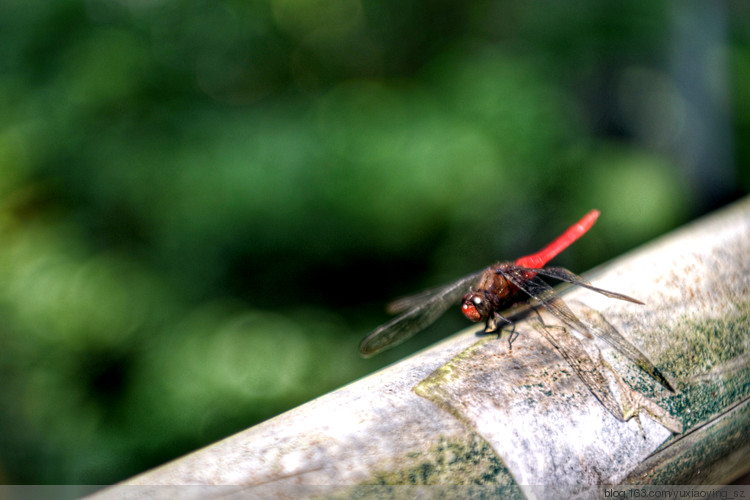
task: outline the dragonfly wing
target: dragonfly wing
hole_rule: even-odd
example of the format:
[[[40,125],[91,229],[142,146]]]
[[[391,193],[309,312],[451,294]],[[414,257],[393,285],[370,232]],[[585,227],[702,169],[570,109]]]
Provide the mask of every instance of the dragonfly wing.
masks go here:
[[[408,297],[396,301],[396,310],[405,312],[377,328],[360,343],[360,352],[363,356],[368,357],[401,343],[434,322],[452,305],[458,302],[466,293],[471,285],[479,279],[483,271],[466,276],[451,284]],[[389,309],[393,310],[392,304]]]
[[[670,391],[675,393],[675,390],[666,378],[646,356],[634,345],[621,335],[617,329],[604,319],[601,315],[597,313],[598,319],[594,334],[606,342],[633,362],[642,370]]]
[[[444,286],[426,290],[415,294],[397,298],[386,305],[386,312],[393,315],[401,313],[426,303],[444,291],[446,287]]]
[[[592,329],[583,324],[580,320],[554,292],[552,288],[536,276],[524,283],[522,273],[533,272],[545,275],[589,288],[608,296],[643,304],[629,297],[600,289],[592,286],[582,278],[562,268],[551,268],[537,269],[517,268],[517,270],[510,270],[504,271],[504,275],[515,285],[538,301],[567,325],[590,337],[591,332],[606,342],[633,362],[646,373],[672,392],[675,392],[671,385],[663,375],[640,350],[626,339],[610,324],[602,317],[598,328]]]
[[[539,271],[518,267],[517,267],[502,270],[503,275],[515,286],[535,300],[553,314],[561,320],[568,326],[578,331],[589,338],[593,338],[588,328],[580,320],[558,296],[552,287],[536,276],[529,278],[528,271],[535,272]]]
[[[618,419],[625,421],[620,405],[610,389],[605,377],[580,343],[566,328],[557,326],[546,326],[539,320],[540,325],[539,330],[563,357],[574,370],[596,398]],[[503,270],[503,275],[513,284],[538,302],[563,322],[566,326],[571,327],[592,339],[589,330],[575,315],[549,285],[536,276],[528,278],[530,269],[517,267]],[[559,330],[558,334],[552,334],[551,330]]]
[[[425,290],[415,294],[397,298],[386,305],[386,311],[390,314],[398,314],[410,309],[421,305],[429,301],[435,297],[445,293],[447,289],[455,290],[457,284],[459,289],[462,286],[466,287],[464,294],[468,291],[468,287],[480,277],[484,270],[482,270],[466,276],[452,283]],[[460,295],[454,300],[458,301],[463,295]]]
[[[644,305],[644,303],[626,295],[613,292],[596,287],[582,277],[564,268],[558,267],[547,267],[539,269],[521,268],[523,270],[563,281],[595,291],[608,297]]]
[[[550,327],[540,324],[537,328],[557,350],[574,370],[596,398],[619,420],[625,421],[620,404],[610,389],[605,377],[594,361],[585,350],[579,341],[563,327]],[[561,330],[556,335],[550,332],[554,329]]]

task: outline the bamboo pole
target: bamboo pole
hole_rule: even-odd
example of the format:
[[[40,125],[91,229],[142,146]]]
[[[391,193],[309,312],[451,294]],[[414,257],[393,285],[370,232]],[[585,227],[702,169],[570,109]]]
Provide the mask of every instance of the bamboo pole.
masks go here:
[[[284,498],[307,496],[412,496],[423,491],[463,495],[476,490],[534,496],[535,488],[552,486],[578,492],[604,484],[724,484],[747,471],[750,463],[750,269],[750,201],[749,197],[586,274],[596,286],[630,295],[646,302],[645,306],[613,300],[579,288],[565,295],[565,301],[584,322],[597,328],[613,328],[649,357],[676,390],[671,393],[614,350],[599,341],[580,342],[604,380],[619,409],[606,408],[546,338],[548,328],[572,335],[543,312],[544,329],[533,314],[517,323],[518,337],[509,351],[507,342],[476,336],[476,325],[378,372],[217,443],[95,494],[98,499],[148,496]]]

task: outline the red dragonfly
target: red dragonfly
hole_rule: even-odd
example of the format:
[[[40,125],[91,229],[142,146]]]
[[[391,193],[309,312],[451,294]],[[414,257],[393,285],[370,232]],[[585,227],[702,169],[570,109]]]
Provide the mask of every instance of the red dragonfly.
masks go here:
[[[589,230],[600,215],[599,210],[592,210],[539,252],[519,258],[514,262],[497,263],[483,270],[464,277],[452,283],[411,296],[396,300],[388,306],[389,312],[400,315],[377,328],[360,343],[360,352],[366,358],[401,343],[434,322],[452,305],[460,301],[462,313],[473,322],[485,321],[485,333],[501,332],[500,323],[513,326],[513,322],[500,314],[500,310],[511,303],[514,296],[520,291],[535,301],[534,307],[545,308],[565,324],[589,338],[593,338],[590,331],[559,297],[553,288],[538,276],[544,276],[590,289],[608,297],[643,305],[640,301],[625,295],[597,288],[583,278],[561,267],[542,267]],[[624,354],[668,389],[673,390],[670,384],[642,353],[614,330],[596,331],[596,335]],[[567,348],[564,340],[555,346],[562,351],[565,358],[571,361],[571,353],[578,350],[573,347]]]

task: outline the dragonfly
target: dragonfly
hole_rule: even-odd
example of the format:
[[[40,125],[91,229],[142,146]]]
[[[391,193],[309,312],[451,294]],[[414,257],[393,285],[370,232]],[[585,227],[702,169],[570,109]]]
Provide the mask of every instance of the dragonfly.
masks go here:
[[[472,322],[485,321],[484,333],[501,333],[505,326],[513,327],[509,341],[511,343],[515,329],[514,322],[500,313],[506,306],[511,305],[519,292],[533,300],[532,308],[544,308],[566,325],[590,339],[595,335],[623,354],[670,391],[675,391],[667,380],[644,354],[612,328],[593,331],[576,316],[553,288],[539,276],[543,276],[589,289],[608,297],[641,305],[646,304],[629,296],[595,287],[585,279],[562,267],[544,267],[547,263],[586,233],[593,226],[601,212],[595,209],[590,211],[576,223],[538,252],[519,258],[513,262],[498,262],[482,270],[463,277],[451,283],[394,301],[387,306],[388,312],[399,315],[380,326],[361,341],[360,352],[364,357],[370,357],[403,342],[433,323],[451,306],[460,302],[463,315]],[[554,345],[569,362],[574,362],[580,348],[570,345],[570,335],[551,339]]]

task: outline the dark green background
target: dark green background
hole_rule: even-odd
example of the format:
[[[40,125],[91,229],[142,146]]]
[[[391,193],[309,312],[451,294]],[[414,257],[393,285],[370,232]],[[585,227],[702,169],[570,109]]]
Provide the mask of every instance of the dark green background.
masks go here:
[[[0,482],[105,484],[118,481],[245,428],[353,380],[426,345],[465,323],[454,310],[437,326],[397,349],[370,360],[359,358],[358,340],[386,318],[382,308],[387,300],[538,249],[592,207],[603,210],[598,226],[555,261],[579,273],[746,193],[750,184],[750,10],[746,2],[558,1],[217,0],[205,1],[135,0],[3,0],[0,9]]]

